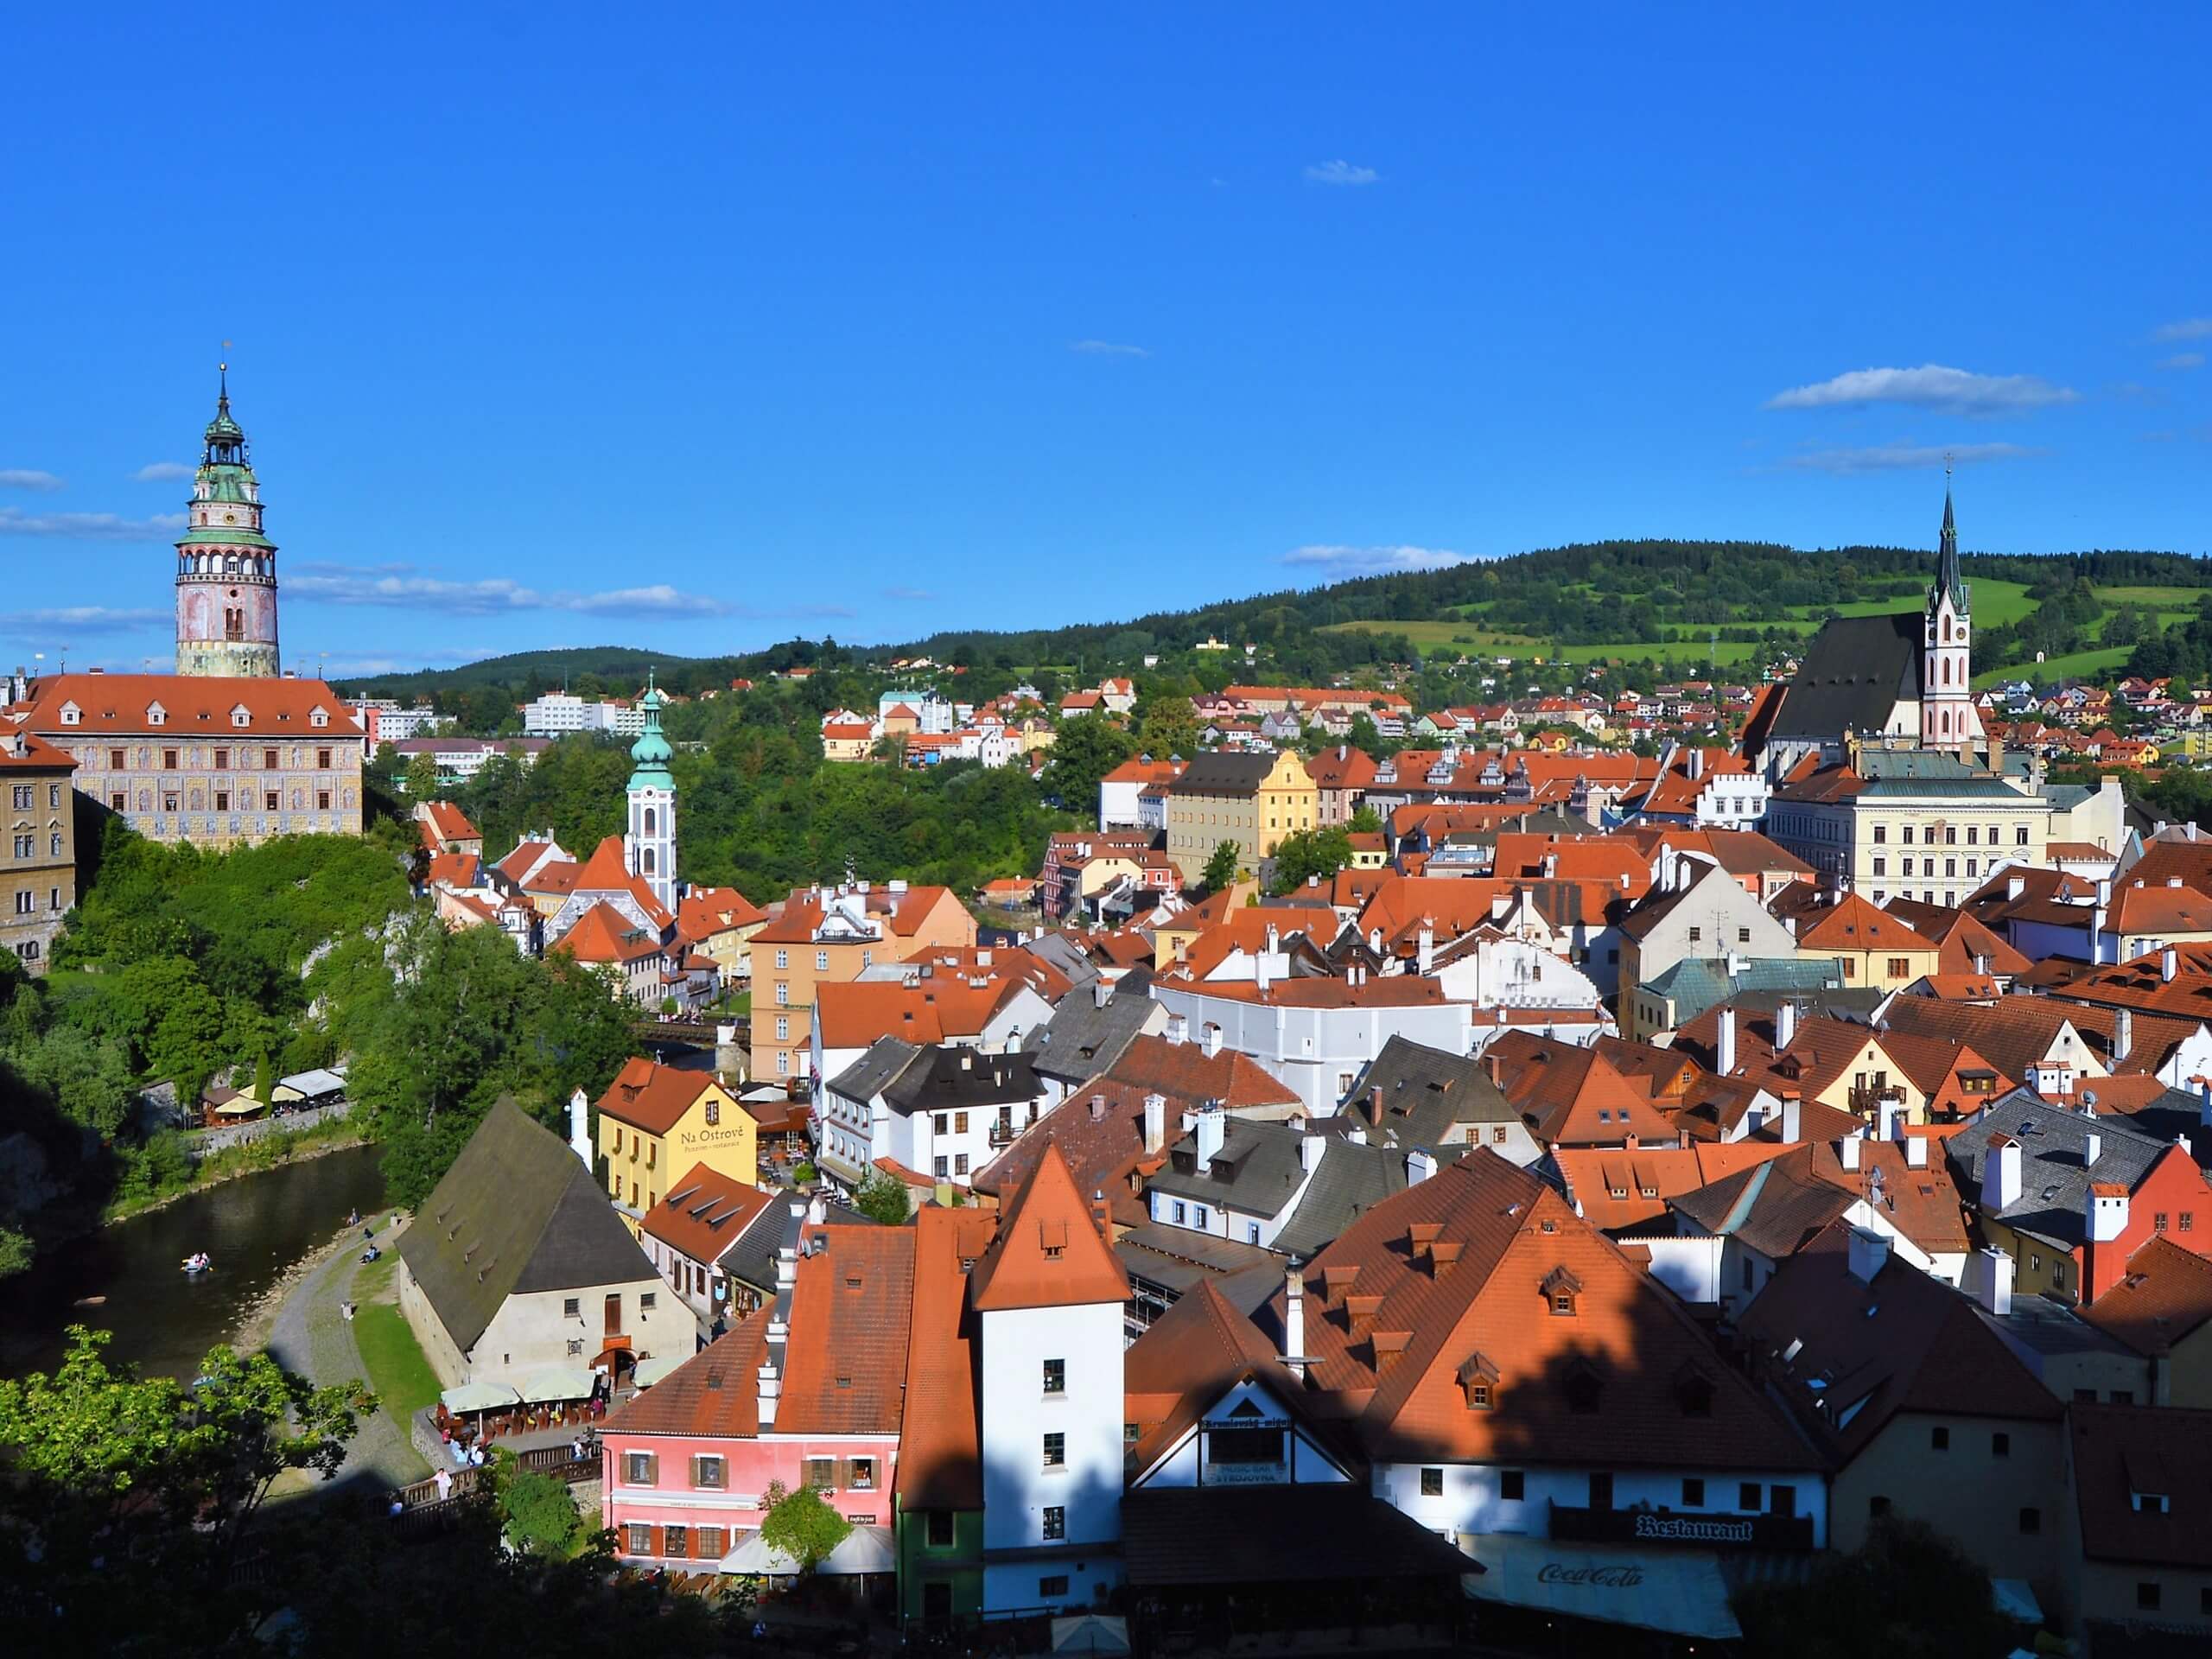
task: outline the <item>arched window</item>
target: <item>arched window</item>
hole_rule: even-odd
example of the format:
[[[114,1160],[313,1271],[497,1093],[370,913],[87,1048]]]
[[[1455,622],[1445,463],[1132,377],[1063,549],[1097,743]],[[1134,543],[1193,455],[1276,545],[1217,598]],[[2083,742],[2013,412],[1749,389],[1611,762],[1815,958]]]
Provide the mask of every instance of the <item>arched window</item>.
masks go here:
[[[649,847],[642,849],[641,854],[642,873],[647,875],[655,874],[655,861],[653,849]]]
[[[654,808],[648,806],[644,810],[643,821],[643,833],[647,836],[652,836],[657,834],[657,815]]]

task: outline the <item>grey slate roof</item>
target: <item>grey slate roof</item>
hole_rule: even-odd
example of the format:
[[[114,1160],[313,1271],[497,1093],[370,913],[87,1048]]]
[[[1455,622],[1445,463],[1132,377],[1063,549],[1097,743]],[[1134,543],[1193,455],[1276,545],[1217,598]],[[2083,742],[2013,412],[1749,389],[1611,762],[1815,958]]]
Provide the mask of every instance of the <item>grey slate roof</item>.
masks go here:
[[[716,1262],[733,1280],[766,1295],[775,1291],[777,1252],[787,1234],[795,1240],[798,1229],[790,1214],[791,1195],[784,1195],[764,1208],[717,1258]],[[825,1200],[825,1220],[830,1224],[874,1225],[873,1219],[842,1205]]]
[[[1405,1149],[1333,1139],[1306,1191],[1277,1235],[1275,1249],[1309,1257],[1326,1247],[1372,1208],[1408,1186]]]
[[[1794,1254],[1855,1202],[1852,1194],[1829,1182],[1811,1179],[1798,1179],[1791,1171],[1777,1168],[1784,1160],[1775,1159],[1732,1173],[1706,1186],[1667,1200],[1669,1206],[1712,1234],[1735,1237],[1771,1260],[1779,1261]]]
[[[1096,965],[1076,942],[1060,932],[1044,932],[1026,943],[1025,947],[1033,955],[1063,975],[1076,990],[1086,992],[1090,983],[1100,976]]]
[[[1032,1056],[982,1054],[971,1048],[946,1046],[925,1049],[917,1061],[905,1067],[880,1090],[887,1108],[905,1116],[917,1111],[975,1109],[1030,1102],[1043,1093]]]
[[[1923,615],[1916,611],[1880,615],[1832,619],[1824,624],[1806,654],[1785,697],[1770,739],[1834,740],[1849,730],[1881,728],[1897,702],[1921,698]]]
[[[1150,999],[1150,976],[1134,970],[1117,982],[1102,1007],[1089,988],[1065,995],[1051,1018],[1028,1033],[1023,1046],[1039,1074],[1072,1085],[1110,1070],[1161,1007]]]
[[[1438,1148],[1450,1144],[1452,1128],[1464,1124],[1519,1123],[1519,1115],[1490,1077],[1485,1064],[1392,1035],[1357,1079],[1344,1110],[1320,1121],[1316,1128],[1348,1133],[1357,1126],[1378,1141],[1393,1135],[1399,1147]],[[1374,1121],[1370,1103],[1376,1089],[1382,1090],[1382,1118]]]
[[[885,1035],[871,1045],[855,1063],[829,1082],[828,1088],[849,1100],[863,1103],[871,1101],[878,1092],[888,1087],[929,1051],[895,1036]]]
[[[1648,984],[1651,991],[1675,1002],[1677,1024],[1688,1025],[1716,1004],[1763,993],[1778,1003],[1785,995],[1802,1003],[1807,997],[1841,988],[1840,971],[1834,962],[1764,957],[1748,959],[1743,970],[1731,974],[1721,959],[1686,958],[1663,971]]]
[[[511,1098],[496,1102],[397,1243],[402,1259],[459,1350],[467,1354],[511,1294],[626,1285],[658,1280],[656,1271],[599,1187],[594,1174],[561,1138],[528,1117]]]
[[[2091,1117],[2046,1101],[2022,1087],[1993,1103],[1970,1131],[1949,1138],[1945,1156],[1969,1200],[1978,1205],[1991,1138],[2003,1135],[2020,1141],[2022,1150],[2021,1196],[1997,1214],[2007,1224],[2071,1250],[2085,1243],[2087,1190],[2090,1182],[2122,1184],[2133,1190],[2170,1144],[2134,1129],[2115,1113]],[[2099,1154],[2094,1166],[2084,1166],[2088,1136],[2099,1135]]]
[[[1305,1132],[1282,1123],[1225,1116],[1223,1145],[1205,1174],[1196,1171],[1196,1135],[1186,1135],[1171,1145],[1169,1161],[1151,1178],[1149,1187],[1169,1194],[1231,1208],[1249,1215],[1272,1217],[1282,1212],[1305,1177],[1299,1151]]]
[[[1217,750],[1202,752],[1192,758],[1184,772],[1171,785],[1173,794],[1251,798],[1276,763],[1277,756],[1271,753]]]

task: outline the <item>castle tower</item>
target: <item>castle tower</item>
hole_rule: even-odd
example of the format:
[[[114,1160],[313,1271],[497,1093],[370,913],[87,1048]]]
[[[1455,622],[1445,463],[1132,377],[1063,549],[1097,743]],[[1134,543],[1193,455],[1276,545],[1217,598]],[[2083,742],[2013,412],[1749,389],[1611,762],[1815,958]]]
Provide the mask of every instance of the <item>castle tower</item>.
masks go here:
[[[1982,734],[1978,713],[1972,700],[1970,656],[1971,633],[1970,593],[1961,576],[1952,498],[1947,484],[1936,580],[1929,591],[1925,611],[1920,720],[1923,747],[1963,753]]]
[[[627,783],[628,817],[623,845],[627,869],[646,883],[662,906],[673,915],[677,906],[678,889],[676,871],[676,789],[669,765],[672,752],[660,728],[660,711],[666,701],[652,683],[649,671],[648,687],[640,703],[645,717],[644,731],[631,749],[634,769]]]
[[[175,671],[181,676],[274,677],[280,674],[275,544],[262,533],[262,506],[244,434],[231,415],[225,365],[216,416],[205,430],[205,448],[188,505],[187,531],[177,547]]]

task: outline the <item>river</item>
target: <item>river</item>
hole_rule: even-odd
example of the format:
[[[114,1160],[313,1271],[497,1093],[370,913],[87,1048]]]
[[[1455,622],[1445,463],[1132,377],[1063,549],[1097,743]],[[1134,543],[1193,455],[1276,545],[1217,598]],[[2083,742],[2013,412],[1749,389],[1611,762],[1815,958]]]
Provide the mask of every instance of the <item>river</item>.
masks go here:
[[[353,1209],[368,1217],[384,1196],[378,1147],[361,1145],[230,1180],[42,1251],[29,1272],[0,1287],[0,1376],[52,1368],[65,1351],[65,1327],[77,1322],[115,1332],[107,1358],[137,1364],[147,1372],[190,1377],[207,1349],[227,1338],[241,1318],[290,1265],[331,1237]],[[213,1257],[213,1271],[194,1277],[181,1272],[181,1261],[199,1249]],[[93,1296],[105,1299],[98,1306],[78,1305]]]

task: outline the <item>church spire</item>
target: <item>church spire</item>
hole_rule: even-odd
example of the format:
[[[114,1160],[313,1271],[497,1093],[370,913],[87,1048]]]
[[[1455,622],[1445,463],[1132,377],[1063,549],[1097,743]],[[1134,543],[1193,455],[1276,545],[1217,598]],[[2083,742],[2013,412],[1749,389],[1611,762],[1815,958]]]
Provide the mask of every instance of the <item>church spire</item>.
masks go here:
[[[1947,484],[1940,543],[1937,578],[1931,602],[1944,594],[1949,594],[1956,609],[1963,613],[1967,609],[1967,596],[1961,569],[1953,499],[1948,480],[1949,472],[1947,465]]]

